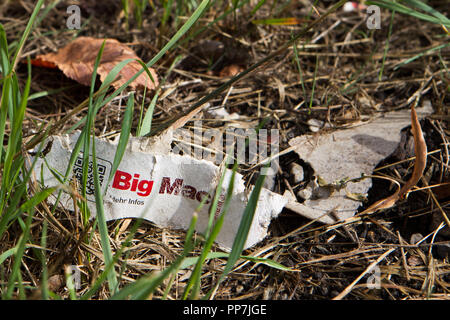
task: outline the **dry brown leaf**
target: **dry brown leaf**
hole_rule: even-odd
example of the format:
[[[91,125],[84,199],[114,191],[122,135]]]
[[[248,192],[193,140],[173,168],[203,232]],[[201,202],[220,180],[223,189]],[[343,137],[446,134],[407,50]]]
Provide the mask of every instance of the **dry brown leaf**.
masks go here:
[[[415,161],[414,166],[413,173],[411,177],[400,190],[399,195],[400,198],[404,197],[409,191],[413,186],[415,186],[422,176],[426,166],[427,158],[427,148],[425,140],[423,134],[414,106],[411,106],[411,124],[414,141]]]
[[[49,65],[53,64],[63,71],[66,76],[86,86],[90,86],[93,71],[96,58],[104,40],[90,37],[79,37],[55,53],[49,53],[44,55],[40,55],[34,60],[44,65]],[[99,74],[101,81],[104,81],[109,72],[120,62],[127,59],[136,59],[140,60],[133,50],[118,41],[114,39],[106,39],[104,50],[102,56],[97,72]],[[112,85],[116,88],[121,86],[143,67],[136,61],[131,61],[119,72],[119,77]],[[155,88],[158,84],[157,76],[154,69],[149,68],[151,74],[153,78],[154,83],[145,71],[129,85],[131,88],[146,87],[151,90]]]
[[[398,189],[395,193],[388,197],[384,199],[382,199],[374,203],[361,213],[361,214],[366,213],[366,214],[370,213],[374,213],[374,212],[387,209],[393,207],[399,199],[399,191]]]
[[[361,213],[371,213],[393,207],[399,199],[405,197],[411,188],[416,185],[422,176],[427,163],[427,147],[424,139],[423,134],[414,106],[411,106],[411,128],[414,139],[415,162],[412,176],[403,186],[390,196],[374,203]]]

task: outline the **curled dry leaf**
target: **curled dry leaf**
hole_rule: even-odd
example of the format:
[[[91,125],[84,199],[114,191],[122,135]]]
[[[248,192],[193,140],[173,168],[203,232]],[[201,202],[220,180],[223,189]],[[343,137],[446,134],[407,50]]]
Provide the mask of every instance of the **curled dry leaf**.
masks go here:
[[[361,213],[373,213],[377,211],[384,210],[393,207],[399,199],[399,193],[400,189],[398,189],[395,193],[388,197],[380,200],[374,203]]]
[[[400,198],[405,196],[414,185],[415,186],[422,176],[426,166],[427,158],[427,148],[426,143],[424,139],[423,134],[414,106],[411,106],[411,124],[414,140],[415,162],[412,176],[411,177],[400,190],[399,195]]]
[[[422,130],[415,110],[414,106],[411,106],[411,128],[414,139],[415,162],[412,176],[403,186],[390,196],[376,202],[370,206],[364,211],[361,213],[372,213],[380,210],[384,210],[393,207],[398,200],[405,197],[411,188],[416,185],[422,176],[427,163],[427,147],[424,139]]]
[[[63,71],[66,76],[86,86],[90,86],[93,71],[96,58],[104,40],[90,37],[79,37],[55,53],[50,53],[39,56],[33,60],[33,64],[47,67],[56,66]],[[97,71],[102,82],[111,70],[119,63],[127,59],[135,59],[140,60],[133,50],[118,41],[114,39],[106,39],[104,50]],[[116,88],[120,87],[137,72],[142,68],[141,64],[136,60],[128,63],[119,73],[118,79],[112,84]],[[151,90],[155,88],[158,84],[157,76],[154,69],[149,68],[151,74],[154,82],[145,71],[131,83],[130,87],[134,89],[138,87],[146,87]]]

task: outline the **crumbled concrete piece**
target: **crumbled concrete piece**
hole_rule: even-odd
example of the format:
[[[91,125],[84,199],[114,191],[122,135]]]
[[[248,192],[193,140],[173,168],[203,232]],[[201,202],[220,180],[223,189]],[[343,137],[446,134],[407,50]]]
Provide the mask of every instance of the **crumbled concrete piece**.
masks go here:
[[[359,178],[361,174],[370,175],[378,163],[390,155],[396,148],[400,140],[402,129],[411,124],[410,109],[390,112],[369,122],[353,128],[316,135],[307,135],[294,138],[289,141],[290,146],[296,146],[295,151],[303,160],[309,163],[314,170],[315,176],[319,176],[329,184],[347,178]],[[346,188],[334,192],[325,197],[315,197],[313,193],[319,194],[317,190],[313,192],[312,196],[301,205],[310,209],[304,215],[311,218],[316,218],[333,210],[338,218],[343,220],[354,215],[361,203],[346,197],[346,191],[355,194],[366,194],[372,184],[372,179],[368,178],[356,183],[349,183]],[[416,109],[419,119],[432,113],[431,105]],[[334,222],[332,218],[322,217],[319,221],[326,223]]]
[[[152,147],[143,143],[142,139],[130,138],[128,147],[118,168],[111,182],[107,187],[107,180],[110,174],[117,145],[107,141],[96,139],[96,159],[102,191],[106,192],[103,200],[106,220],[126,218],[143,218],[163,227],[185,229],[189,227],[192,216],[202,200],[206,197],[206,203],[198,213],[197,231],[204,232],[209,218],[209,207],[222,172],[221,168],[206,160],[198,160],[189,156],[170,154],[164,154],[164,147],[158,142],[154,153]],[[54,186],[60,184],[54,176],[54,172],[65,173],[74,146],[79,136],[79,132],[71,135],[53,136],[53,143],[50,151],[46,154],[45,159],[38,158],[35,168],[36,177],[43,177],[45,186]],[[247,248],[262,240],[266,235],[271,219],[277,216],[288,201],[284,197],[263,188],[261,191],[253,221],[245,246]],[[231,248],[251,192],[245,188],[242,175],[236,174],[232,197],[222,229],[215,241],[227,251]],[[88,184],[86,189],[89,210],[95,215],[96,209],[92,170],[93,164],[91,155],[89,166]],[[226,168],[222,194],[215,213],[216,219],[221,212],[232,171]],[[72,171],[74,177],[81,181],[83,160],[81,152]],[[64,193],[59,204],[68,210],[73,210],[73,200],[68,194]],[[53,173],[48,168],[53,168]]]
[[[288,202],[285,206],[286,208],[291,210],[303,216],[312,220],[316,219],[325,223],[331,224],[337,221],[332,215],[330,215],[326,212],[321,215],[317,216],[317,210],[311,208],[301,203],[297,202],[294,195],[292,195],[287,189],[283,195],[287,200],[288,198]]]
[[[297,192],[297,196],[301,197],[304,201],[305,200],[311,199],[309,200],[325,199],[329,197],[332,191],[328,188],[324,188],[320,186],[317,182],[317,180],[312,180],[302,189]]]
[[[305,188],[298,191],[297,194],[300,197],[305,200],[310,199],[312,197],[313,191],[311,184],[308,184]]]

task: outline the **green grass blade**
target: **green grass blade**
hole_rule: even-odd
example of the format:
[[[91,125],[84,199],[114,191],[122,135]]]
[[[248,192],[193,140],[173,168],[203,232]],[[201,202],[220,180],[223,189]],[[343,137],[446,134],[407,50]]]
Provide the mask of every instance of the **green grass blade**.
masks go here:
[[[6,77],[9,73],[10,66],[9,61],[9,53],[6,35],[6,33],[2,24],[0,24],[0,62],[1,72],[3,75],[3,77]]]
[[[26,107],[28,95],[30,90],[31,76],[31,68],[29,63],[28,66],[28,76],[22,97],[21,98],[19,92],[17,78],[14,76],[7,80],[6,83],[11,82],[11,87],[12,91],[16,91],[15,96],[17,97],[11,102],[14,104],[13,111],[10,116],[11,122],[11,131],[9,135],[5,156],[3,164],[2,180],[0,192],[0,212],[2,212],[7,202],[7,196],[8,194],[10,199],[13,192],[13,188],[16,186],[19,175],[20,175],[23,162],[22,158],[15,160],[14,159],[16,153],[21,150],[22,142],[22,125]],[[10,217],[3,215],[1,218],[0,225],[4,225],[4,219],[10,219]],[[1,122],[3,126],[3,120],[6,120],[6,114],[2,114],[1,118]],[[6,113],[6,103],[1,107],[5,107],[2,111]]]
[[[141,136],[142,125],[144,113],[145,105],[145,101],[147,92],[147,88],[145,86],[144,89],[142,96],[142,102],[140,108],[139,116],[139,120],[138,125],[136,131],[136,135],[137,137]]]
[[[201,271],[208,254],[209,254],[213,244],[222,227],[226,213],[228,209],[232,196],[237,166],[237,162],[235,162],[228,186],[227,193],[221,215],[218,218],[211,231],[210,230],[217,209],[217,205],[221,195],[222,185],[224,180],[226,169],[223,173],[216,190],[213,204],[211,206],[209,214],[209,220],[206,235],[207,238],[197,263],[187,284],[183,295],[183,299],[187,299],[188,296],[191,289],[193,289],[189,299],[196,299],[199,291]]]
[[[7,113],[8,107],[8,98],[12,82],[11,78],[7,78],[4,82],[2,89],[2,94],[0,104],[0,137],[1,141],[4,141],[7,117],[8,111]],[[5,152],[4,151],[3,145],[2,144],[0,155],[0,163],[4,163]],[[2,211],[1,209],[0,212]]]
[[[149,68],[155,64],[162,56],[174,46],[176,45],[179,40],[192,26],[200,17],[203,13],[207,6],[210,0],[203,0],[196,9],[191,16],[186,22],[176,33],[162,49],[145,65]],[[143,68],[132,77],[119,88],[114,91],[111,95],[102,102],[101,107],[107,104],[118,95],[133,81],[141,74],[146,70]]]
[[[198,217],[196,213],[194,213],[188,230],[186,234],[183,252],[172,264],[157,275],[152,275],[141,278],[123,288],[110,298],[114,300],[122,300],[130,297],[136,300],[145,299],[167,278],[172,274],[177,272],[185,258],[192,250],[194,246],[193,237]]]
[[[122,243],[120,247],[115,254],[111,263],[106,264],[102,272],[93,284],[87,291],[80,299],[82,300],[86,300],[90,298],[98,291],[102,284],[102,283],[106,281],[108,273],[113,269],[115,264],[119,259],[123,251],[128,247],[140,225],[141,225],[143,221],[142,219],[138,219],[131,228],[130,232],[126,238]]]
[[[277,262],[270,259],[250,256],[244,255],[246,256],[242,256],[239,258],[243,259],[256,263],[260,263],[275,269],[283,271],[292,271],[291,268],[285,266]]]
[[[83,160],[83,170],[81,186],[81,192],[84,198],[86,198],[86,189],[88,173],[89,161],[90,140],[91,134],[92,129],[94,124],[95,114],[93,98],[94,90],[98,67],[100,63],[106,41],[104,40],[100,48],[95,61],[92,75],[91,79],[91,83],[89,95],[88,110],[87,116],[86,125],[79,139],[84,135]]]
[[[14,193],[12,197],[10,197],[10,201],[6,210],[0,218],[0,238],[6,230],[8,228],[8,224],[18,217],[20,213],[19,204],[23,196],[27,192],[26,185],[26,181],[30,181],[31,173],[36,163],[37,157],[35,157],[29,170],[23,167],[23,161],[20,162],[20,166],[24,172],[23,176],[24,176],[22,183],[15,187]],[[43,149],[44,143],[41,143],[38,148],[37,155],[41,154]],[[18,170],[17,174],[21,173]]]
[[[443,49],[449,47],[450,47],[450,43],[446,43],[446,44],[439,45],[435,47],[431,48],[412,57],[407,59],[404,61],[396,65],[393,69],[394,70],[396,70],[402,67],[403,66],[408,64],[425,55],[432,52]]]
[[[342,6],[347,0],[340,0],[329,9],[316,20],[315,20],[302,29],[302,30],[283,45],[273,52],[260,60],[232,78],[224,83],[207,95],[194,104],[184,113],[178,116],[181,117],[195,110],[203,105],[207,102],[215,97],[228,88],[233,84],[246,76],[255,70],[283,52],[292,45],[298,40],[302,37],[311,29],[322,22],[328,16]],[[156,134],[169,127],[176,121],[179,119],[177,116],[176,118],[172,119],[156,130],[146,136]]]
[[[28,22],[24,32],[19,42],[18,48],[17,49],[12,59],[10,65],[13,67],[10,71],[14,70],[18,57],[22,50],[23,46],[29,35],[33,27],[36,18],[38,13],[44,2],[44,0],[39,0],[36,5],[34,9]]]
[[[131,130],[133,118],[134,104],[134,95],[135,94],[131,93],[128,99],[127,103],[127,107],[124,116],[121,133],[120,134],[119,140],[114,158],[110,175],[106,184],[108,187],[122,159],[124,154],[127,147],[128,142]]]
[[[25,249],[26,243],[30,234],[30,228],[32,220],[32,215],[33,214],[29,213],[26,220],[25,227],[23,228],[23,232],[18,242],[18,243],[14,258],[14,261],[8,283],[6,292],[4,294],[4,299],[11,299],[14,290],[16,286],[15,284],[16,280],[20,275],[20,270],[21,262]]]
[[[392,29],[394,22],[395,12],[397,11],[392,11],[391,16],[387,39],[385,43],[385,48],[381,65],[379,74],[378,81],[381,81],[384,69],[386,59],[389,48],[390,39],[392,34]]]
[[[439,18],[425,14],[403,5],[395,2],[383,0],[372,0],[367,2],[370,4],[376,5],[388,9],[392,11],[396,11],[403,14],[409,15],[416,18],[429,22],[446,26],[448,28],[450,28],[450,22],[447,18],[443,19],[444,18]]]
[[[177,56],[172,63],[167,72],[164,78],[161,82],[159,86],[156,90],[149,106],[142,121],[140,121],[137,132],[137,136],[145,136],[151,132],[151,128],[154,109],[158,98],[161,91],[160,88],[166,81],[168,77],[177,64],[182,58],[182,56]],[[145,68],[148,68],[145,66],[144,64]]]
[[[42,267],[42,278],[41,283],[42,299],[44,300],[48,300],[49,298],[48,277],[48,269],[47,265],[46,260],[45,250],[47,246],[47,236],[48,224],[47,220],[44,220],[43,223],[41,235],[41,241],[40,245],[43,249],[44,250],[40,251],[40,256]]]
[[[250,256],[244,255],[246,256],[240,256],[240,260],[241,259],[247,260],[256,263],[260,263],[275,269],[283,271],[292,271],[291,268],[285,266],[281,264],[270,259]],[[200,257],[186,257],[180,266],[180,269],[185,269],[197,263]],[[207,260],[219,258],[228,258],[230,254],[226,252],[209,252],[206,257],[205,261]]]
[[[439,12],[433,8],[429,6],[424,2],[416,0],[402,0],[406,3],[423,11],[430,14],[443,21],[445,21],[448,23],[450,23],[450,19],[449,19],[444,15]]]
[[[28,199],[25,203],[21,205],[19,210],[25,212],[31,210],[50,196],[56,189],[56,187],[51,187],[40,191],[33,196],[32,198]]]
[[[243,216],[238,229],[236,237],[233,243],[230,255],[224,270],[219,279],[215,287],[207,294],[205,298],[209,298],[228,273],[232,270],[235,264],[241,256],[253,219],[260,193],[264,183],[265,175],[260,175],[258,178],[252,191],[247,205],[243,212]]]
[[[300,78],[300,81],[302,89],[304,99],[306,99],[306,89],[303,77],[303,71],[301,67],[300,59],[298,53],[297,42],[294,42],[293,46],[294,58],[296,63]]]
[[[230,258],[224,271],[224,274],[227,274],[231,270],[235,263],[239,258],[243,250],[253,219],[260,193],[264,183],[265,175],[260,175],[258,178],[252,191],[247,205],[243,213],[243,217],[239,226],[236,238],[233,243]]]
[[[103,197],[100,184],[98,175],[98,171],[96,159],[95,145],[95,141],[93,137],[92,149],[93,169],[95,190],[96,214],[100,236],[102,249],[106,264],[113,264],[113,258],[111,246],[109,240],[108,229],[106,224],[105,213],[104,215]],[[118,283],[116,274],[113,268],[108,274],[108,280],[110,292],[113,293],[118,289]]]
[[[74,283],[72,275],[66,268],[65,271],[66,286],[69,292],[69,296],[71,300],[77,300],[77,298]]]
[[[258,11],[261,6],[265,4],[266,0],[259,0],[259,1],[252,10],[251,12],[251,16],[252,16]]]
[[[1,254],[0,255],[0,265],[9,257],[13,255],[17,252],[17,247],[14,247],[5,251]]]

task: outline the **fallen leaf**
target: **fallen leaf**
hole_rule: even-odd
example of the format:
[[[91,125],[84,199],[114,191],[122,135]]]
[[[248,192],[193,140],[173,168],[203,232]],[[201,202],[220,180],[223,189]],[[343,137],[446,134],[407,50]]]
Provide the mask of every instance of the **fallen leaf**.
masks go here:
[[[90,86],[93,71],[96,58],[104,40],[90,37],[79,37],[55,53],[50,53],[38,56],[32,63],[39,66],[50,67],[54,65],[64,72],[66,76],[86,86]],[[97,71],[100,77],[101,81],[104,81],[109,72],[119,63],[127,59],[135,59],[140,60],[133,50],[118,41],[114,39],[106,39],[104,50]],[[119,88],[142,68],[141,64],[137,61],[131,61],[119,72],[119,76],[113,84],[114,88]],[[130,87],[134,89],[138,87],[146,87],[151,90],[155,88],[158,84],[157,76],[154,69],[149,68],[151,74],[154,82],[145,71],[131,83]]]
[[[411,128],[414,139],[415,162],[414,165],[413,173],[411,177],[400,190],[399,195],[400,198],[405,196],[413,186],[415,186],[422,176],[425,168],[427,160],[427,148],[426,143],[424,139],[423,134],[414,106],[411,106]]]
[[[412,176],[402,187],[389,197],[378,201],[373,204],[361,213],[372,213],[380,210],[384,210],[393,207],[399,199],[404,198],[412,187],[415,186],[422,176],[427,163],[427,147],[424,139],[423,134],[414,106],[411,106],[411,128],[414,139],[415,162]]]
[[[30,59],[31,65],[39,67],[41,67],[53,69],[58,67],[53,63],[39,59],[35,58],[37,59]],[[23,61],[24,63],[27,61]]]

